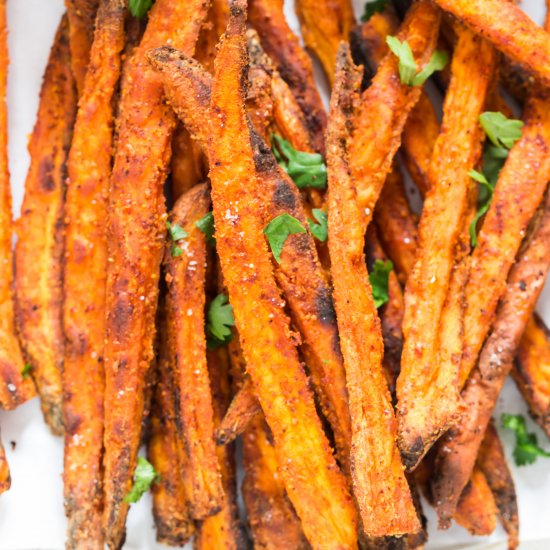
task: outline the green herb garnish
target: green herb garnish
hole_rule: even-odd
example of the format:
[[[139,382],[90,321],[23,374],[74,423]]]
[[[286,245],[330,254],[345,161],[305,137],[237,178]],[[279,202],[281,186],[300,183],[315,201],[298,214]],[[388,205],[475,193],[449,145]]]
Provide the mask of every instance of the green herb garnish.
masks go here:
[[[393,263],[389,261],[376,260],[373,266],[372,272],[369,274],[369,278],[372,289],[372,294],[376,309],[385,304],[389,301],[389,276],[393,268]]]
[[[144,493],[149,490],[153,482],[159,479],[159,475],[155,470],[152,464],[146,459],[142,457],[138,457],[137,464],[134,475],[134,483],[129,493],[124,497],[124,501],[128,503],[135,503],[139,501]]]
[[[279,264],[282,261],[280,256],[284,245],[288,237],[293,234],[305,233],[306,231],[299,220],[288,214],[284,213],[271,220],[265,228],[263,232],[267,238],[274,257]]]
[[[228,297],[222,292],[211,301],[207,314],[207,322],[206,327],[208,349],[214,349],[226,345],[231,341],[232,337],[231,327],[235,326],[235,321],[232,307],[229,303]]]
[[[361,21],[366,22],[376,13],[383,13],[385,9],[389,2],[389,0],[372,0],[374,1],[369,1],[365,3],[363,16],[361,17]]]
[[[318,224],[308,218],[308,222],[311,232],[319,241],[324,242],[328,239],[328,221],[327,214],[323,210],[319,209],[313,209],[312,213]]]
[[[195,225],[206,237],[207,243],[212,246],[215,246],[216,242],[214,235],[215,228],[214,225],[214,218],[212,212],[208,212],[208,213],[195,223]]]
[[[33,368],[31,364],[27,363],[21,371],[21,376],[22,374],[23,379],[28,379],[31,374]]]
[[[131,14],[135,17],[140,18],[144,18],[147,14],[153,3],[153,0],[129,0],[129,7]]]
[[[502,423],[503,427],[514,432],[516,440],[516,445],[513,452],[513,456],[517,466],[522,466],[534,463],[538,457],[550,457],[550,452],[545,451],[538,446],[538,442],[536,434],[527,432],[526,423],[523,415],[502,414]]]
[[[170,235],[172,241],[171,254],[172,257],[179,257],[184,251],[176,244],[181,240],[187,237],[188,233],[181,227],[175,223],[171,223],[167,221],[166,226]]]

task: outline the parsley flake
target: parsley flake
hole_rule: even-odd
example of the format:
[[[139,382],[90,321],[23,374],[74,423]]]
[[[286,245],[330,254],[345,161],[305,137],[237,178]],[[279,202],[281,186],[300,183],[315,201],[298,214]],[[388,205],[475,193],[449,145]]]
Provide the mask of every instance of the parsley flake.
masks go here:
[[[327,170],[322,155],[315,153],[310,153],[298,151],[292,147],[290,143],[277,134],[272,134],[272,149],[278,163],[292,179],[299,189],[310,188],[325,189],[327,184]]]
[[[522,415],[502,414],[502,423],[503,427],[514,432],[516,440],[516,445],[513,452],[513,455],[516,465],[522,466],[534,463],[538,457],[550,457],[550,452],[545,451],[539,446],[536,434],[527,432],[526,422]]]
[[[27,363],[21,371],[21,376],[22,374],[23,379],[28,379],[32,372],[33,368],[31,364]]]
[[[134,475],[134,483],[129,493],[124,497],[124,501],[128,503],[135,503],[139,501],[144,493],[149,490],[153,482],[159,479],[159,475],[155,470],[152,464],[146,459],[142,457],[138,457],[137,464]]]
[[[306,231],[299,220],[288,214],[284,213],[276,217],[270,221],[263,231],[268,240],[270,246],[277,263],[281,263],[281,258],[280,256],[284,245],[288,237],[293,234],[305,233]]]
[[[516,142],[522,137],[522,130],[524,123],[520,120],[512,119],[508,119],[505,115],[500,112],[485,112],[479,116],[479,120],[488,137],[495,147],[504,147],[510,150]]]
[[[393,263],[389,261],[376,260],[373,267],[372,271],[369,275],[369,279],[372,287],[372,294],[376,309],[385,304],[389,301],[389,276],[393,268]]]
[[[393,36],[387,36],[386,41],[390,49],[399,60],[398,66],[401,82],[409,86],[421,86],[435,72],[441,70],[447,65],[449,58],[448,52],[436,50],[424,68],[419,73],[417,64],[414,59],[413,53],[410,46],[407,41],[400,42],[398,38]]]
[[[235,321],[232,307],[229,303],[228,297],[222,292],[211,301],[207,314],[207,323],[206,327],[207,337],[207,344],[209,349],[214,349],[226,345],[231,341],[232,337],[231,327],[235,326]]]
[[[206,237],[207,243],[212,246],[215,246],[216,242],[214,235],[215,228],[214,225],[214,218],[212,212],[208,212],[208,213],[195,223],[195,225]]]
[[[366,22],[376,13],[383,13],[385,9],[389,2],[389,0],[372,0],[365,3],[363,16],[361,17],[361,21]]]
[[[174,223],[171,223],[167,221],[166,226],[170,235],[172,241],[171,254],[172,257],[179,257],[184,252],[177,244],[177,242],[187,237],[188,233],[180,226]]]
[[[147,14],[153,3],[153,0],[129,0],[129,8],[132,15],[137,18],[144,18]]]
[[[318,224],[308,218],[308,222],[311,232],[319,241],[324,242],[328,239],[328,221],[327,214],[323,210],[319,209],[313,209],[312,213]]]

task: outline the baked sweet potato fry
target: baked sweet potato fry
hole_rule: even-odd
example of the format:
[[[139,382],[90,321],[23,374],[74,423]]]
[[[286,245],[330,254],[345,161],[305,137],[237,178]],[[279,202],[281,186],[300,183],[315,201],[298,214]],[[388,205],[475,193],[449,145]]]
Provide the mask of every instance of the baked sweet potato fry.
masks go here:
[[[225,281],[241,338],[248,371],[272,433],[280,472],[288,494],[302,522],[306,535],[312,546],[320,548],[356,547],[356,518],[354,506],[343,476],[336,465],[316,412],[305,374],[300,364],[295,346],[290,337],[290,327],[275,280],[271,260],[263,234],[264,220],[258,208],[263,190],[259,188],[244,106],[242,76],[246,62],[245,22],[246,18],[245,2],[238,0],[232,4],[229,26],[218,51],[212,95],[210,125],[206,128],[213,201],[217,248]],[[182,117],[192,121],[193,113],[186,117],[184,109],[189,87],[178,89],[177,68],[177,55],[171,49],[163,48],[153,53],[152,61],[161,72],[171,104]],[[175,63],[168,63],[170,56]]]
[[[542,216],[529,241],[510,272],[506,289],[501,301],[493,327],[480,355],[479,366],[482,371],[490,374],[485,379],[476,368],[461,394],[468,414],[442,438],[438,449],[435,474],[431,484],[441,527],[446,527],[455,511],[457,501],[472,472],[485,432],[502,386],[511,368],[522,335],[536,304],[550,266],[550,197],[547,195]]]
[[[110,548],[118,548],[122,544],[128,504],[123,500],[131,486],[141,432],[146,376],[153,358],[154,320],[157,303],[159,272],[165,233],[163,186],[171,154],[171,140],[175,124],[175,116],[165,102],[162,84],[146,59],[146,51],[169,42],[189,54],[193,53],[197,38],[208,7],[204,0],[158,0],[150,11],[148,25],[141,42],[128,63],[123,80],[119,110],[117,147],[112,175],[109,206],[110,218],[108,229],[109,252],[107,286],[107,321],[105,351],[105,449],[104,470],[105,504],[103,520],[106,540]]]
[[[322,64],[325,74],[332,85],[334,81],[335,65],[340,42],[349,40],[349,34],[355,22],[351,0],[295,0],[295,10],[300,22],[303,39],[307,47],[312,51]]]
[[[350,172],[347,147],[351,138],[349,117],[356,115],[360,77],[360,73],[351,60],[348,47],[344,43],[338,55],[335,85],[332,96],[327,137],[329,248],[334,295],[340,339],[346,373],[352,429],[351,470],[355,497],[361,513],[363,531],[369,538],[416,533],[421,527],[413,502],[396,442],[396,425],[389,389],[382,370],[383,342],[380,323],[374,303],[363,250],[364,246],[363,218],[356,192],[355,182]]]
[[[25,193],[21,210],[21,216],[16,225],[18,239],[15,252],[16,264],[15,292],[16,296],[16,321],[26,359],[32,368],[31,373],[41,398],[42,410],[46,421],[55,434],[63,434],[61,372],[63,367],[64,343],[62,324],[62,263],[64,243],[63,206],[65,191],[66,161],[71,138],[76,108],[76,92],[70,65],[67,18],[61,20],[51,52],[43,82],[37,119],[29,144],[31,162],[25,184]]]
[[[461,236],[468,211],[470,192],[474,184],[468,173],[476,166],[481,153],[482,131],[478,123],[478,117],[483,111],[487,93],[493,75],[496,56],[491,45],[464,27],[456,27],[458,38],[451,69],[451,80],[445,101],[442,129],[435,145],[429,173],[430,191],[427,195],[419,225],[419,246],[413,271],[407,281],[403,330],[405,340],[400,375],[397,386],[399,435],[399,444],[406,466],[412,470],[431,445],[456,417],[460,403],[457,385],[459,358],[443,361],[438,360],[439,341],[446,343],[444,336],[439,334],[445,317],[444,310]],[[455,277],[462,278],[462,274],[457,272]]]
[[[525,12],[513,2],[503,2],[499,0],[435,0],[438,5],[462,21],[474,31],[482,35],[506,55],[521,64],[547,85],[550,85],[550,35],[533,22]]]
[[[0,494],[10,489],[11,483],[11,479],[9,467],[6,457],[4,448],[2,443],[0,439]]]
[[[300,107],[310,136],[312,140],[312,149],[323,154],[325,147],[324,138],[324,133],[326,126],[326,114],[318,91],[315,84],[311,59],[302,48],[298,38],[289,28],[283,12],[283,0],[249,0],[249,20],[260,36],[263,48],[273,61],[281,78],[286,82]],[[274,86],[277,86],[278,79],[274,77]]]
[[[211,0],[211,4],[208,13],[207,18],[202,27],[196,49],[195,57],[208,72],[213,73],[217,45],[221,36],[224,32],[227,25],[229,14],[229,3],[225,0]]]
[[[107,206],[112,157],[114,116],[112,102],[117,89],[120,73],[121,53],[125,43],[124,21],[126,14],[125,2],[121,0],[101,0],[98,14],[97,27],[90,57],[90,69],[83,84],[68,162],[68,176],[65,209],[65,231],[63,327],[65,336],[63,372],[63,412],[65,427],[64,480],[65,511],[68,518],[67,547],[72,548],[95,545],[103,548],[101,519],[102,501],[101,461],[103,445],[103,400],[104,386],[103,353],[105,333],[105,294],[107,263]],[[95,128],[92,137],[90,128]]]
[[[530,413],[550,437],[550,333],[541,318],[535,314],[529,321],[522,337],[514,365],[511,374],[517,386],[529,408]]]
[[[174,354],[174,387],[176,394],[176,412],[178,441],[188,458],[189,484],[187,491],[191,513],[198,520],[218,512],[222,504],[223,493],[214,437],[214,414],[206,356],[205,317],[205,268],[207,256],[207,245],[205,236],[195,224],[210,211],[209,189],[205,183],[194,187],[179,199],[170,215],[171,228],[179,227],[187,234],[177,245],[172,235],[168,234],[164,261],[167,290],[166,303],[169,353]]]
[[[202,152],[198,145],[192,139],[182,123],[177,126],[172,139],[171,176],[171,180],[172,194],[175,201],[191,188],[199,182],[205,179],[207,170]]]
[[[91,49],[94,38],[94,26],[97,12],[100,0],[65,0],[69,25],[69,40],[72,72],[74,77],[79,95],[83,93],[85,82],[85,77],[87,72]]]
[[[7,105],[6,99],[7,87],[8,56],[6,10],[6,0],[1,0],[0,5],[0,259],[0,327],[0,408],[7,409],[12,409],[34,396],[34,388],[31,378],[25,379],[23,375],[25,364],[15,329],[15,320],[14,303],[12,291],[13,275],[13,264],[12,241],[13,236],[12,207],[9,170],[8,163],[8,146]]]

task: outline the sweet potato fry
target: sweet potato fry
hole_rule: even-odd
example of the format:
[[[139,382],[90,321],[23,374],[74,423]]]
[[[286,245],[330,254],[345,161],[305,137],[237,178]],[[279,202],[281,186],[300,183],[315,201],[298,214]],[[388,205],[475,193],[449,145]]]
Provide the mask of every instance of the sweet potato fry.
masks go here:
[[[468,173],[475,167],[481,153],[481,129],[477,120],[483,110],[486,96],[493,75],[496,55],[491,45],[464,27],[457,27],[458,38],[451,69],[452,77],[445,101],[443,123],[440,135],[436,141],[429,173],[431,188],[426,198],[419,226],[419,248],[413,270],[407,282],[403,328],[404,342],[401,371],[397,386],[399,435],[399,444],[406,466],[412,470],[431,445],[456,417],[460,402],[457,391],[458,358],[440,362],[437,357],[440,342],[446,343],[444,336],[439,334],[443,320],[448,317],[443,313],[459,244],[469,206],[469,196],[474,184]],[[456,272],[455,283],[461,287],[462,273]],[[458,319],[453,315],[454,325]]]
[[[321,63],[328,79],[333,85],[336,60],[340,41],[348,41],[349,34],[355,22],[352,6],[350,0],[324,0],[320,1],[310,0],[295,0],[295,10],[300,22],[302,34],[305,44],[315,55]]]
[[[62,266],[64,230],[63,223],[63,204],[65,192],[66,163],[76,108],[75,86],[70,67],[67,20],[65,16],[61,21],[51,52],[43,82],[37,119],[29,145],[31,161],[25,184],[25,193],[20,217],[16,226],[18,238],[15,255],[16,261],[16,320],[26,358],[32,368],[31,372],[41,397],[41,406],[47,423],[55,434],[63,434],[61,373],[63,362],[62,300]]]
[[[312,149],[317,152],[324,153],[324,133],[326,125],[326,114],[314,80],[312,63],[309,57],[300,45],[299,39],[289,28],[283,12],[283,0],[249,0],[249,20],[260,36],[263,48],[273,61],[281,78],[286,82],[300,107],[310,136],[312,140]],[[278,78],[274,78],[274,86],[278,85]]]
[[[10,489],[11,484],[11,479],[9,467],[6,457],[4,448],[0,439],[0,494]]]
[[[245,23],[246,15],[245,2],[238,0],[233,3],[227,32],[218,51],[211,103],[212,110],[216,115],[210,117],[210,125],[206,128],[215,222],[217,249],[248,368],[257,395],[272,433],[281,476],[289,496],[302,522],[307,538],[314,547],[356,547],[356,521],[355,510],[342,474],[338,469],[321,426],[294,344],[290,338],[290,329],[273,273],[272,263],[263,234],[264,218],[258,208],[263,190],[259,186],[243,103],[242,76],[246,61]],[[187,123],[194,115],[185,116],[185,102],[190,88],[178,89],[177,56],[173,50],[163,48],[152,53],[152,61],[161,72],[171,104]]]
[[[126,69],[122,87],[118,125],[119,135],[112,176],[109,206],[110,220],[108,229],[109,255],[107,286],[107,322],[105,352],[106,387],[105,392],[105,476],[105,504],[103,520],[107,543],[112,548],[118,548],[122,542],[128,505],[123,499],[131,487],[140,437],[144,403],[144,387],[153,355],[154,319],[157,303],[159,271],[165,232],[163,185],[170,159],[170,145],[176,118],[164,100],[162,84],[146,59],[146,52],[167,42],[192,55],[208,3],[201,0],[158,0],[150,11],[148,25],[139,47],[135,51]]]
[[[360,75],[350,58],[348,46],[342,45],[337,62],[337,70],[331,104],[327,141],[327,160],[329,180],[328,208],[329,246],[336,312],[346,375],[352,425],[352,476],[355,496],[361,513],[363,530],[368,537],[379,537],[419,532],[420,525],[412,499],[395,439],[396,425],[389,390],[382,371],[383,345],[380,323],[374,303],[363,250],[364,242],[362,215],[356,196],[355,182],[350,174],[347,145],[351,137],[348,128],[348,117],[356,114]]]
[[[463,416],[460,423],[447,432],[440,442],[432,488],[441,527],[446,527],[455,511],[457,500],[471,474],[488,424],[502,386],[509,372],[522,335],[535,306],[550,265],[550,197],[546,197],[542,216],[528,243],[510,272],[506,289],[501,301],[492,332],[484,346],[479,361],[480,370],[489,374],[484,378],[477,369],[472,374],[461,395],[469,414]]]
[[[22,373],[25,365],[21,349],[15,331],[15,316],[12,290],[13,276],[13,264],[12,241],[13,235],[12,208],[7,145],[8,136],[7,119],[7,102],[6,104],[8,60],[6,14],[6,0],[1,0],[0,5],[0,256],[1,260],[0,265],[0,408],[7,409],[12,409],[34,396],[34,387],[31,379],[25,379]]]
[[[227,25],[229,14],[229,3],[225,0],[211,0],[211,4],[209,9],[207,18],[202,27],[196,49],[196,59],[211,73],[213,73],[214,67],[214,61],[216,53],[216,46]]]
[[[69,39],[72,71],[76,84],[79,96],[83,92],[85,83],[85,77],[87,72],[91,49],[94,38],[94,25],[100,0],[65,0],[69,25]]]
[[[500,521],[508,535],[508,550],[514,550],[519,545],[519,527],[518,508],[513,478],[507,464],[502,445],[493,422],[489,422],[484,439],[480,448],[476,465],[484,474],[492,493],[498,510]]]
[[[101,482],[101,460],[103,444],[103,399],[104,385],[103,354],[105,326],[105,293],[107,262],[107,200],[111,170],[114,116],[112,102],[119,80],[122,50],[125,42],[124,22],[126,13],[124,0],[101,0],[98,16],[98,23],[90,57],[90,68],[83,85],[68,161],[68,185],[65,208],[66,227],[65,232],[63,327],[66,338],[63,371],[63,411],[65,427],[64,481],[65,509],[68,519],[67,546],[71,548],[96,544],[99,549],[103,546],[101,516],[102,503]],[[90,135],[90,128],[94,128],[93,140]]]
[[[178,124],[173,136],[172,141],[171,175],[172,193],[175,201],[191,188],[199,182],[205,179],[207,170],[205,164],[203,154],[199,147],[191,138],[183,124]]]
[[[542,319],[535,314],[529,321],[522,337],[512,372],[512,376],[517,386],[524,398],[529,408],[530,413],[550,437],[550,333]]]
[[[439,6],[461,20],[474,31],[481,34],[506,55],[518,62],[548,85],[550,81],[550,35],[533,22],[525,12],[513,2],[503,2],[499,0],[435,0]]]
[[[223,492],[214,439],[214,415],[206,357],[205,316],[205,289],[206,239],[195,223],[207,214],[210,209],[209,192],[206,183],[194,187],[179,199],[172,212],[169,223],[182,229],[187,234],[181,242],[181,253],[173,253],[175,244],[172,236],[168,235],[164,262],[167,287],[166,306],[170,353],[175,354],[174,373],[174,385],[176,393],[176,409],[178,444],[183,445],[189,461],[189,484],[186,497],[190,500],[191,514],[198,520],[218,512],[222,504]]]

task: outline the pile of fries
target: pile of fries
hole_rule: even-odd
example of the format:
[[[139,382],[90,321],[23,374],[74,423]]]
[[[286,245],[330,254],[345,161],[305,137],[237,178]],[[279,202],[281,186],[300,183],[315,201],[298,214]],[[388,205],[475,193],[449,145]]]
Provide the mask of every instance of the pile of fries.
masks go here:
[[[359,23],[348,0],[295,0],[307,53],[284,19],[283,0],[67,0],[44,77],[37,120],[29,145],[31,159],[13,259],[5,100],[0,103],[0,406],[10,410],[38,393],[47,425],[65,440],[64,476],[67,548],[122,548],[129,505],[151,489],[158,541],[178,547],[193,537],[197,549],[263,548],[276,549],[422,548],[428,540],[420,496],[436,510],[442,530],[454,521],[475,535],[490,535],[500,520],[513,550],[519,543],[519,522],[514,484],[492,416],[503,382],[511,374],[537,422],[550,437],[550,334],[534,311],[550,265],[550,37],[508,0],[370,0]],[[504,415],[503,426],[516,432],[514,459],[520,466],[547,455],[522,416]],[[5,98],[7,66],[5,0],[0,0],[0,97]],[[328,114],[315,84],[310,52],[319,60],[332,89]],[[420,215],[412,211],[403,181],[407,172],[424,201]],[[236,445],[242,448],[243,484],[236,488]],[[9,488],[9,471],[0,452],[0,491]],[[442,120],[432,104],[443,98]],[[240,489],[245,510],[236,504]]]

